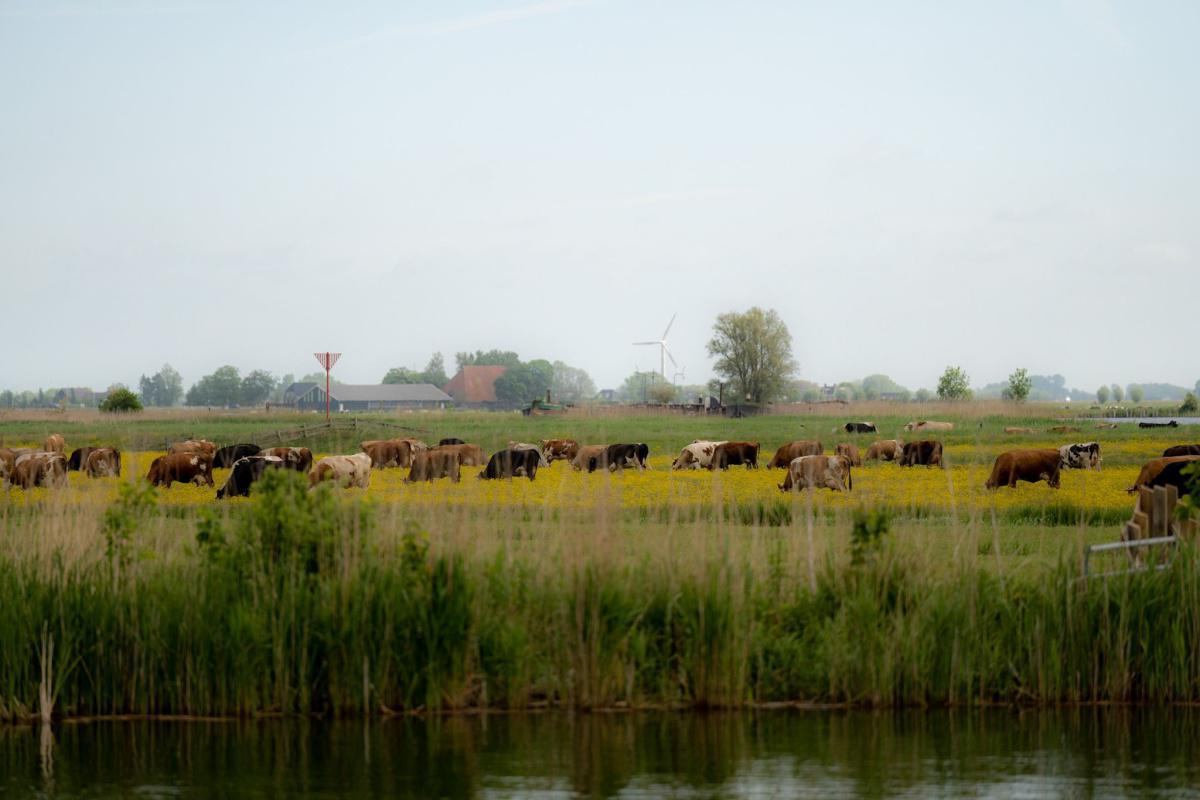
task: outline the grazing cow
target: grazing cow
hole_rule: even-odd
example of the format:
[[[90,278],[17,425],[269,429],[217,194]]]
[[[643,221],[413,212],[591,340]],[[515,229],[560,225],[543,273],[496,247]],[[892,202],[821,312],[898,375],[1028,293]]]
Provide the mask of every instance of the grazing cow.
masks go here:
[[[121,452],[114,448],[93,448],[86,458],[84,469],[89,477],[95,478],[102,477],[119,477],[121,473]]]
[[[904,426],[906,431],[949,431],[954,429],[954,423],[950,422],[945,422],[921,420],[922,421],[911,421]]]
[[[891,461],[898,460],[902,454],[903,448],[903,441],[896,439],[891,440],[877,440],[870,445],[865,456],[865,460],[876,460]]]
[[[1004,432],[1008,434],[1030,434],[1035,433],[1034,429],[1026,427],[1005,427]]]
[[[431,482],[436,479],[444,477],[449,477],[451,481],[456,483],[460,481],[460,462],[459,453],[448,447],[443,448],[431,448],[425,451],[414,454],[409,474],[404,481],[410,483],[421,481]]]
[[[509,450],[520,451],[533,451],[537,453],[539,467],[547,467],[549,464],[544,455],[540,444],[536,444],[521,442],[509,441],[507,447]]]
[[[512,478],[522,475],[531,480],[537,477],[538,466],[541,462],[540,454],[533,450],[517,450],[508,449],[496,451],[478,476],[482,480],[495,480],[499,478]],[[594,464],[603,458],[603,445],[595,445],[601,449],[588,460],[592,466],[588,471],[595,468]]]
[[[462,443],[451,445],[441,445],[428,449],[428,453],[442,452],[453,453],[458,459],[460,466],[481,466],[485,464],[482,448],[478,445]]]
[[[1081,432],[1081,428],[1067,425],[1058,425],[1048,428],[1048,432],[1061,433],[1074,433]]]
[[[15,465],[16,456],[11,449],[5,448],[0,448],[0,487],[4,486]]]
[[[607,446],[601,457],[588,465],[589,473],[596,468],[623,471],[628,465],[642,471],[646,466],[644,458],[648,455],[648,446],[640,443],[620,443]]]
[[[769,463],[767,468],[782,468],[787,469],[793,460],[798,457],[824,454],[823,445],[820,441],[808,440],[798,440],[780,446]]]
[[[579,445],[574,439],[545,439],[540,441],[543,459],[548,464],[556,460],[562,460],[569,461],[573,460],[578,451]]]
[[[248,443],[223,446],[214,453],[213,468],[231,468],[239,459],[260,454],[263,449],[257,445]]]
[[[1015,488],[1018,481],[1037,482],[1045,480],[1051,488],[1059,488],[1062,460],[1059,450],[1052,448],[1041,448],[1010,451],[1002,453],[997,457],[992,471],[985,484],[986,489],[995,489],[1001,486]]]
[[[865,421],[860,422],[847,422],[844,426],[844,430],[848,433],[860,433],[877,432],[876,426],[873,422]]]
[[[313,456],[309,448],[299,447],[276,447],[261,451],[259,455],[281,458],[284,462],[284,468],[306,473],[311,469],[313,462]]]
[[[1162,455],[1164,457],[1173,457],[1193,455],[1200,455],[1200,444],[1188,444],[1186,445],[1178,445],[1167,448]]]
[[[250,486],[259,480],[268,469],[285,469],[284,459],[274,456],[250,455],[237,460],[232,466],[230,474],[225,483],[216,493],[216,499],[239,496],[248,497],[250,492]]]
[[[152,485],[169,487],[175,482],[213,486],[212,469],[212,457],[198,452],[184,452],[180,453],[171,453],[158,457],[152,462],[146,477]]]
[[[168,450],[168,454],[176,454],[197,453],[205,455],[211,458],[215,456],[216,446],[213,442],[201,439],[202,440],[188,440],[171,444]]]
[[[898,462],[900,466],[913,466],[917,465],[932,466],[942,466],[943,448],[941,442],[934,440],[923,440],[904,443]]]
[[[1101,422],[1097,422],[1094,427],[1097,429],[1101,429],[1114,430],[1119,426],[1115,423]]]
[[[607,445],[583,445],[578,448],[575,458],[571,462],[573,468],[577,471],[585,469],[590,472],[595,470],[596,466],[604,456],[607,450]]]
[[[381,469],[411,465],[411,447],[398,440],[373,440],[361,442],[361,449],[370,459],[372,467]]]
[[[1168,427],[1173,428],[1178,427],[1178,421],[1172,420],[1166,423],[1139,422],[1139,428],[1159,428]]]
[[[852,443],[840,443],[835,446],[835,451],[836,455],[846,457],[853,467],[862,467],[862,461],[857,446]]]
[[[44,440],[43,449],[44,452],[52,452],[61,454],[65,454],[66,447],[64,437],[59,434],[51,434]]]
[[[82,470],[86,461],[88,454],[92,451],[99,448],[87,447],[76,448],[70,455],[68,459],[68,471],[78,471]]]
[[[812,455],[795,458],[789,464],[783,483],[777,486],[781,491],[791,492],[809,488],[826,488],[836,491],[852,490],[852,477],[851,464],[844,456]]]
[[[463,440],[458,438],[451,437],[441,439],[438,444],[439,447],[451,445],[459,445],[467,443]]]
[[[55,487],[64,487],[68,485],[66,457],[60,452],[42,451],[35,451],[20,455],[16,459],[9,478],[12,484],[24,489],[28,489],[40,486],[48,488]]]
[[[365,489],[369,487],[371,468],[371,457],[364,452],[351,455],[326,456],[318,460],[308,475],[310,489],[325,481],[332,481],[339,486],[357,487]]]
[[[689,469],[710,469],[713,456],[717,446],[726,443],[722,441],[713,441],[695,440],[693,443],[683,448],[678,456],[672,463],[672,470]]]
[[[1126,490],[1132,493],[1142,486],[1166,485],[1166,480],[1175,480],[1178,487],[1178,481],[1182,479],[1180,472],[1182,467],[1200,459],[1200,456],[1178,456],[1153,459],[1147,462],[1142,468],[1133,485]],[[1156,483],[1162,474],[1170,469],[1164,482]]]
[[[1064,445],[1059,448],[1059,450],[1063,467],[1077,469],[1099,469],[1101,462],[1101,449],[1098,442],[1089,442]]]
[[[1192,462],[1187,460],[1169,462],[1155,475],[1145,485],[1151,488],[1159,486],[1173,486],[1177,489],[1178,495],[1182,497],[1190,494],[1191,487],[1197,480],[1193,473],[1185,474],[1186,470],[1192,469]]]
[[[724,470],[735,465],[745,465],[747,469],[758,469],[758,457],[760,446],[758,442],[743,442],[728,441],[717,446],[714,452],[710,468]]]

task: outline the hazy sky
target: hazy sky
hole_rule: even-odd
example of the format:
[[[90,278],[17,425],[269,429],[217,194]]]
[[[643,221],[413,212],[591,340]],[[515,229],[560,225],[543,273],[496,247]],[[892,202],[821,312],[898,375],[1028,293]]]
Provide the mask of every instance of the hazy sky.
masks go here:
[[[128,383],[170,361],[189,383],[222,364],[300,374],[316,369],[313,350],[343,350],[335,375],[347,382],[377,382],[389,366],[423,367],[431,352],[502,348],[585,367],[600,386],[615,386],[636,367],[657,368],[657,351],[629,343],[656,337],[677,310],[670,343],[691,384],[712,375],[704,347],[716,313],[757,305],[775,308],[790,327],[803,378],[829,382],[882,372],[913,388],[933,385],[946,364],[961,364],[979,386],[1019,367],[1064,374],[1072,387],[1157,379],[1191,386],[1200,374],[1194,340],[1200,281],[1200,2],[655,2],[644,0],[357,3],[0,0],[0,294],[7,324],[0,388]]]

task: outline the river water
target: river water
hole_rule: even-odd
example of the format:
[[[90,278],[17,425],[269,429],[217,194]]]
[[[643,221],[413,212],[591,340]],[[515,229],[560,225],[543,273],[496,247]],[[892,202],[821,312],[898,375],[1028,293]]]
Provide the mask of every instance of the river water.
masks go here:
[[[325,723],[292,720],[248,722],[107,722],[0,728],[0,797],[528,797],[683,797],[1195,797],[1200,790],[1200,709],[1143,710],[1090,708],[1061,711],[930,711],[920,712],[766,711],[746,713],[522,714]]]

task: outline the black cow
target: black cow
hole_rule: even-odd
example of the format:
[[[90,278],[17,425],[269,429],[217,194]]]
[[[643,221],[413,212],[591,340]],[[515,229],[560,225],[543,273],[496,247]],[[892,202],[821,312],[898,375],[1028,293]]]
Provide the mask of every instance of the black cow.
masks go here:
[[[1200,444],[1188,444],[1186,445],[1178,445],[1167,448],[1163,453],[1163,457],[1172,457],[1194,455],[1200,455]]]
[[[249,496],[250,486],[261,478],[267,469],[279,469],[285,466],[284,460],[274,456],[264,456],[253,455],[236,460],[232,466],[231,472],[225,483],[216,493],[217,500],[235,496]]]
[[[541,456],[536,450],[512,450],[506,449],[497,452],[492,455],[483,471],[479,473],[478,478],[487,479],[512,478],[522,472],[531,481],[535,479],[538,466]]]
[[[628,465],[643,470],[646,466],[645,460],[648,456],[648,446],[643,443],[623,443],[609,445],[602,456],[598,458],[589,459],[588,471],[591,472],[598,468],[622,470]]]
[[[903,445],[903,449],[898,462],[900,466],[912,466],[916,465],[933,466],[942,466],[943,450],[942,444],[935,440],[922,440],[913,442],[907,442]]]
[[[261,453],[262,448],[254,444],[242,443],[223,447],[217,450],[214,456],[213,468],[230,468],[239,460],[246,457],[255,456]]]
[[[87,457],[93,450],[100,449],[95,447],[82,447],[74,450],[71,454],[68,460],[68,470],[75,471],[81,471],[86,463]]]
[[[877,432],[877,429],[873,422],[849,422],[844,425],[844,430],[848,433],[860,433]]]
[[[1166,464],[1160,472],[1145,485],[1150,487],[1161,486],[1176,486],[1180,498],[1189,494],[1189,486],[1198,478],[1192,475],[1185,475],[1183,470],[1195,467],[1200,462],[1194,461],[1180,461]]]
[[[438,446],[456,445],[465,444],[467,443],[465,441],[458,438],[444,438],[439,441]]]
[[[1178,427],[1178,423],[1176,420],[1172,420],[1166,423],[1143,422],[1139,422],[1139,428],[1158,428],[1169,427],[1173,428]]]

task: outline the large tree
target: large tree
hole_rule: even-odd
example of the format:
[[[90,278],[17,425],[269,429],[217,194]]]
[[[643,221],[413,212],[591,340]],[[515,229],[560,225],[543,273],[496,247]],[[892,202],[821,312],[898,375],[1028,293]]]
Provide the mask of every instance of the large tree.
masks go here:
[[[553,364],[545,360],[537,359],[526,363],[519,363],[509,367],[495,382],[495,391],[498,402],[511,407],[522,406],[536,399],[543,399],[547,389],[551,386],[554,374]]]
[[[264,370],[254,370],[246,375],[241,381],[240,401],[243,405],[256,406],[263,403],[268,399],[276,384],[272,374]]]
[[[1007,385],[1004,390],[1002,395],[1003,399],[1011,400],[1022,403],[1026,401],[1032,388],[1032,381],[1026,368],[1019,368],[1009,376]]]
[[[139,382],[139,389],[142,399],[146,404],[156,406],[174,406],[182,399],[184,393],[181,376],[170,364],[164,364],[159,372],[149,377],[142,375]]]
[[[719,315],[713,327],[713,336],[707,344],[708,355],[717,359],[714,368],[716,374],[730,383],[732,391],[728,396],[755,403],[767,403],[784,394],[797,366],[792,354],[791,336],[785,324],[775,311],[754,307],[743,313],[731,312]]]
[[[1097,390],[1096,394],[1098,403],[1102,405],[1108,403],[1110,395],[1110,391],[1109,387],[1105,385],[1101,385]]]
[[[656,371],[636,371],[625,379],[617,391],[617,398],[624,402],[637,403],[655,402],[655,397],[666,390],[661,387],[667,387],[674,388]]]
[[[554,361],[553,366],[553,376],[551,384],[551,388],[555,401],[569,403],[577,403],[594,397],[596,393],[596,387],[587,372],[582,369],[572,367],[560,361]]]
[[[218,368],[213,374],[204,376],[188,390],[185,402],[191,406],[229,406],[238,404],[241,393],[241,378],[237,369],[229,365]]]
[[[948,366],[939,380],[937,388],[937,395],[944,400],[969,400],[972,396],[967,373],[961,367],[953,366]]]

